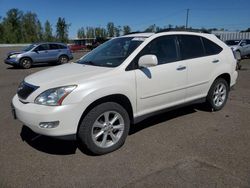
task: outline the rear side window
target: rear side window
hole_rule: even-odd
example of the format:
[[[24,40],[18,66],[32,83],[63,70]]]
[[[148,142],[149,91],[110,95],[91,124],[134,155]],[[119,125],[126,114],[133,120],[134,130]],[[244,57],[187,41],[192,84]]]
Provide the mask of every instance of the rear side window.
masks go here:
[[[219,54],[222,50],[222,48],[213,42],[207,39],[202,37],[203,42],[205,50],[205,54],[209,56],[210,55],[214,55]]]
[[[249,45],[250,44],[250,40],[246,40],[246,44]]]
[[[205,54],[202,42],[200,37],[199,36],[187,35],[180,35],[179,38],[179,43],[181,54],[182,59],[188,59],[201,57],[205,55]]]
[[[51,50],[58,49],[59,49],[57,44],[49,44]]]
[[[67,46],[59,44],[58,43],[58,48],[61,49],[66,49],[67,47]]]

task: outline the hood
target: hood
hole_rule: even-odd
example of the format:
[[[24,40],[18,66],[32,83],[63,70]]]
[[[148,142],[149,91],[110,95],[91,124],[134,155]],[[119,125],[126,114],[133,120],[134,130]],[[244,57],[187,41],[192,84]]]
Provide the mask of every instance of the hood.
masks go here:
[[[112,68],[100,67],[96,66],[86,65],[74,63],[69,63],[62,65],[58,66],[44,70],[38,72],[33,74],[25,78],[25,82],[38,86],[51,86],[56,87],[66,85],[77,84],[82,83],[83,80],[91,79],[92,78],[108,72],[112,70]]]
[[[23,53],[25,51],[11,51],[13,52],[9,52],[8,55],[12,55],[19,54]]]

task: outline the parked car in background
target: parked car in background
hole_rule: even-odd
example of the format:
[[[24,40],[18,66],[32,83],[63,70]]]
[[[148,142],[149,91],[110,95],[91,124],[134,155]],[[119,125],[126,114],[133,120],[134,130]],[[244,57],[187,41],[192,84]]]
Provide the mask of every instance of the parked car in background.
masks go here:
[[[245,56],[249,56],[250,54],[250,40],[246,39],[247,40],[228,40],[224,42],[234,51],[236,56],[238,59],[243,57]]]
[[[230,89],[236,82],[238,74],[236,70],[236,60],[231,49],[214,35],[201,33],[170,31],[172,32],[146,33],[130,34],[112,39],[96,48],[75,63],[67,64],[38,72],[26,77],[19,87],[12,101],[12,108],[14,116],[35,132],[39,134],[55,137],[77,139],[87,149],[96,154],[104,154],[115,150],[122,146],[129,132],[130,126],[156,113],[192,103],[203,102],[215,111],[221,110],[226,103]]]
[[[61,63],[66,63],[73,58],[69,48],[65,44],[61,43],[52,43],[45,42],[47,43],[38,43],[32,44],[28,46],[22,50],[18,52],[10,52],[5,60],[5,63],[14,66],[19,66],[26,69],[30,68],[33,64],[42,63],[58,63],[63,64]]]
[[[71,52],[74,52],[82,50],[86,50],[87,48],[87,46],[78,44],[72,44],[68,45],[68,46]]]

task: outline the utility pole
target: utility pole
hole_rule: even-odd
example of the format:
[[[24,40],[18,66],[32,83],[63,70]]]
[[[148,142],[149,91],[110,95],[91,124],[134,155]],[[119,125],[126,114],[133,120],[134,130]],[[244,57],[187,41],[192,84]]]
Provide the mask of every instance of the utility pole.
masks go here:
[[[188,28],[188,24],[189,14],[189,9],[187,9],[186,18],[186,30]]]

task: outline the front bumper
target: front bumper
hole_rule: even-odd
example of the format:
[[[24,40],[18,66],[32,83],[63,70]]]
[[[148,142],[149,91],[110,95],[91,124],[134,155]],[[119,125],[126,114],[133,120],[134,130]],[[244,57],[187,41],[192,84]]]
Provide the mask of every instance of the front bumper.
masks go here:
[[[5,61],[5,64],[14,65],[18,65],[19,63],[17,59],[5,59],[4,63]]]
[[[58,106],[50,106],[40,105],[32,103],[28,103],[26,104],[20,101],[17,95],[15,95],[12,101],[12,104],[15,112],[16,118],[22,122],[26,126],[36,133],[43,135],[55,137],[66,137],[70,135],[76,135],[77,131],[78,124],[80,120],[81,116],[77,110],[78,108],[78,104],[74,104]],[[59,121],[59,125],[54,128],[42,128],[38,125],[42,122],[52,122],[54,121]]]

